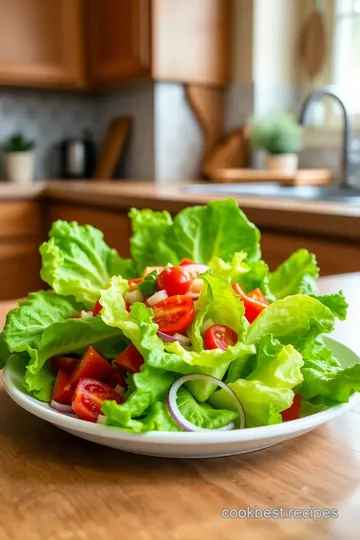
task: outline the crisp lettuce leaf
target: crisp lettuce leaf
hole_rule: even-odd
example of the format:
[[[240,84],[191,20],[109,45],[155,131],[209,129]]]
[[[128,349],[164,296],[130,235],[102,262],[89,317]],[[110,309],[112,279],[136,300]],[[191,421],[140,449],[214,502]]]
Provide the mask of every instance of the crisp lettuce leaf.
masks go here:
[[[269,267],[264,261],[260,260],[261,261],[255,261],[248,263],[248,272],[242,275],[237,281],[245,292],[250,292],[255,289],[259,288],[268,300],[271,302],[275,300],[275,298],[270,291],[269,286]]]
[[[203,339],[200,332],[202,324],[209,318],[216,324],[223,324],[228,326],[237,332],[239,340],[243,338],[247,329],[248,325],[247,321],[244,315],[244,305],[239,299],[232,289],[230,284],[223,276],[215,275],[212,271],[208,271],[201,275],[204,282],[200,296],[196,306],[196,312],[194,320],[188,332],[189,337],[196,351],[202,351],[204,347],[203,344]]]
[[[303,294],[299,294],[276,301],[263,310],[260,314],[250,326],[246,338],[247,343],[251,344],[258,343],[262,337],[271,334],[283,344],[293,344],[296,348],[308,340],[314,339],[322,333],[329,333],[334,329],[335,318],[331,311],[317,299]]]
[[[133,261],[129,259],[124,259],[119,256],[116,250],[109,248],[104,241],[102,232],[89,225],[81,226],[74,222],[69,223],[59,220],[54,223],[50,232],[50,239],[42,244],[40,248],[42,259],[41,277],[56,293],[67,296],[73,295],[77,301],[83,303],[88,309],[92,308],[99,297],[100,289],[104,287],[111,276],[118,275],[128,278],[135,277],[136,272]]]
[[[130,242],[132,256],[140,273],[147,266],[164,265],[168,263],[177,264],[184,258],[188,258],[197,262],[206,264],[215,256],[220,257],[226,263],[231,261],[235,253],[242,251],[246,253],[248,261],[260,259],[260,233],[254,224],[250,223],[233,198],[228,200],[214,201],[205,206],[188,207],[177,214],[172,222],[169,212],[154,212],[150,210],[131,210],[129,215],[131,219],[134,233]]]
[[[281,388],[272,388],[257,380],[249,380],[239,379],[235,382],[228,385],[234,391],[244,408],[246,416],[246,427],[255,427],[279,423],[282,421],[281,412],[291,406],[294,397],[294,393],[291,389]],[[213,394],[209,401],[211,405],[224,409],[235,410],[234,402],[227,392],[222,389]]]
[[[140,291],[143,295],[152,295],[156,292],[157,288],[157,277],[159,273],[157,270],[153,270],[155,271],[148,273],[143,280],[138,285],[138,287]]]
[[[142,419],[142,423],[147,426],[149,430],[158,431],[175,431],[180,432],[184,430],[174,421],[169,412],[168,407],[166,401],[157,401],[150,407],[146,416]]]
[[[317,290],[316,285],[316,280],[320,274],[315,255],[311,254],[305,249],[300,249],[294,253],[273,272],[269,276],[269,287],[271,292],[277,300],[290,295],[294,295],[299,293],[308,294],[316,294]]]
[[[291,345],[284,346],[278,341],[269,336],[265,336],[259,343],[256,357],[255,368],[245,380],[240,378],[230,383],[229,387],[235,392],[244,407],[246,415],[246,426],[250,427],[282,422],[280,413],[291,405],[294,397],[293,389],[303,383],[303,376],[301,369],[304,364],[301,354]],[[209,399],[212,404],[226,408],[229,406],[228,397],[223,390],[219,390]]]
[[[347,314],[348,304],[341,290],[340,292],[333,294],[313,296],[332,311],[333,315],[343,322],[346,318]]]
[[[215,409],[206,403],[198,403],[189,391],[183,386],[179,388],[177,395],[177,404],[181,413],[184,415],[187,420],[199,427],[206,429],[219,429],[238,419],[239,415],[237,411],[222,409]]]
[[[344,369],[339,362],[333,355],[329,348],[325,346],[321,339],[318,339],[305,344],[300,350],[304,360],[304,365],[302,369],[304,380],[300,390],[304,400],[311,400],[317,404],[333,405],[342,402],[347,402],[351,394],[355,391],[360,391],[360,364],[358,363]]]
[[[247,260],[252,261],[260,258],[260,233],[256,226],[250,222],[238,206],[234,198],[225,200],[211,201],[208,205],[189,207],[181,211],[174,219],[173,226],[166,231],[164,239],[167,244],[177,255],[179,261],[183,258],[189,258],[199,263],[208,263],[214,255],[220,257],[226,262],[230,261],[236,252],[243,251],[247,253]]]
[[[0,335],[0,369],[3,369],[9,357],[10,357],[11,353],[5,341],[3,332],[1,332]]]
[[[72,319],[53,323],[44,330],[39,338],[30,345],[25,342],[22,350],[28,352],[30,359],[24,381],[25,388],[41,401],[49,401],[51,394],[51,386],[54,377],[45,364],[47,359],[53,356],[71,353],[83,353],[91,344],[95,347],[106,357],[113,358],[123,350],[128,344],[120,330],[106,325],[98,315],[97,317]]]
[[[226,278],[232,282],[236,282],[245,274],[249,271],[249,265],[244,262],[247,256],[246,252],[238,252],[233,255],[232,261],[228,262],[224,261],[224,260],[217,256],[213,256],[208,264],[215,274],[219,274],[224,278]]]
[[[153,211],[149,209],[138,210],[133,207],[129,213],[132,225],[133,234],[130,240],[131,255],[136,263],[138,274],[141,275],[144,269],[148,266],[164,266],[169,263],[176,264],[180,261],[174,251],[163,240],[165,234],[171,227],[173,223],[170,213],[166,211]]]
[[[30,346],[38,339],[40,338],[44,330],[53,323],[66,320],[82,310],[83,305],[76,301],[74,297],[66,297],[50,291],[40,291],[35,293],[30,293],[27,299],[19,302],[19,306],[9,312],[7,316],[4,331],[4,339],[11,352],[20,352],[25,350],[25,345]]]

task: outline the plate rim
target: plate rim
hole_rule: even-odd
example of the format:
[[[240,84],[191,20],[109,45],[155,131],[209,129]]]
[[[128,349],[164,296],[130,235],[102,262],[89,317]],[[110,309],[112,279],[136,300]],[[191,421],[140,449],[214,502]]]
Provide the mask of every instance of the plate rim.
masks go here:
[[[3,383],[5,391],[14,402],[28,412],[60,428],[80,433],[98,436],[101,444],[101,439],[109,439],[126,442],[153,444],[163,443],[176,445],[207,444],[221,444],[239,442],[247,442],[270,439],[274,437],[289,436],[295,433],[307,431],[325,423],[350,410],[360,402],[360,393],[353,393],[348,402],[340,404],[325,410],[290,422],[230,431],[188,432],[152,431],[140,434],[135,434],[117,427],[88,422],[58,412],[50,407],[47,403],[41,402],[35,398],[24,393],[18,388],[12,380],[13,371],[6,365],[3,372]],[[360,364],[360,356],[339,340],[326,335],[326,339],[341,345],[357,357]]]

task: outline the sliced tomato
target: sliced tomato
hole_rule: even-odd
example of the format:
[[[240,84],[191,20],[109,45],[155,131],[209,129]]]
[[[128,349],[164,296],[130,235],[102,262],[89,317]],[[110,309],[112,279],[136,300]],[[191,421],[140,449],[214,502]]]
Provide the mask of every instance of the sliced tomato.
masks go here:
[[[128,387],[127,386],[125,379],[124,374],[117,369],[113,368],[113,369],[109,374],[104,377],[103,382],[112,388],[114,388],[118,385],[124,388]]]
[[[186,294],[190,289],[191,284],[192,280],[190,274],[185,269],[180,266],[172,266],[164,269],[157,277],[157,286],[158,290],[165,290],[169,296]]]
[[[210,327],[206,332],[204,337],[205,345],[205,349],[219,349],[226,350],[229,345],[231,346],[236,344],[238,340],[238,336],[236,332],[228,326],[215,324]]]
[[[140,371],[140,368],[144,361],[143,357],[133,344],[131,344],[112,362],[118,367],[122,368],[131,373],[136,373]]]
[[[99,301],[97,301],[93,309],[93,316],[95,316],[99,314],[102,308],[102,306]]]
[[[68,356],[55,356],[50,358],[50,365],[52,370],[56,375],[60,370],[68,374],[72,374],[79,363],[79,359]]]
[[[128,284],[131,288],[132,285],[137,285],[143,281],[143,278],[141,277],[137,278],[136,278],[128,280]]]
[[[74,392],[72,403],[73,410],[79,418],[92,422],[96,422],[101,412],[101,407],[105,400],[111,400],[121,404],[124,400],[117,392],[105,383],[89,378],[82,378],[79,382]]]
[[[179,265],[181,266],[191,264],[196,264],[195,261],[192,260],[188,258],[184,258],[180,261]]]
[[[98,380],[101,380],[108,374],[112,371],[112,367],[91,345],[85,353],[82,358],[73,374],[72,374],[70,382],[73,388],[76,386],[81,378],[90,378]]]
[[[159,331],[170,334],[182,332],[187,329],[192,322],[195,314],[194,303],[191,297],[184,295],[174,295],[176,296],[171,296],[155,305],[153,309],[154,316],[154,320],[159,326]]]
[[[233,283],[232,287],[234,291],[240,298],[244,304],[245,310],[245,316],[248,321],[252,323],[262,311],[262,310],[266,308],[268,304],[266,300],[266,303],[258,301],[255,297],[251,297],[243,291],[238,283]]]
[[[62,371],[58,371],[54,387],[52,396],[52,400],[56,401],[57,403],[64,404],[71,404],[73,394],[73,390],[70,384],[70,375],[67,373]]]
[[[248,293],[246,293],[248,297],[249,297],[263,304],[267,305],[269,304],[268,301],[262,292],[259,288],[257,288],[252,291]]]
[[[291,406],[287,409],[283,411],[282,411],[281,415],[284,422],[294,420],[300,418],[300,414],[302,398],[301,394],[295,394],[293,402]]]

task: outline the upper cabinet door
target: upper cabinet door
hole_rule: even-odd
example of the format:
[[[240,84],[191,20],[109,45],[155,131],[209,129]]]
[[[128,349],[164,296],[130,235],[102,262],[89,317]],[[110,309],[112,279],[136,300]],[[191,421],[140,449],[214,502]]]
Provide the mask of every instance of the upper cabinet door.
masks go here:
[[[89,18],[90,62],[90,81],[95,84],[109,84],[119,82],[124,79],[142,77],[150,74],[151,59],[150,42],[150,0],[88,0]]]
[[[0,0],[0,84],[61,87],[80,87],[84,84],[83,69],[83,42],[82,21],[83,9],[82,0]]]

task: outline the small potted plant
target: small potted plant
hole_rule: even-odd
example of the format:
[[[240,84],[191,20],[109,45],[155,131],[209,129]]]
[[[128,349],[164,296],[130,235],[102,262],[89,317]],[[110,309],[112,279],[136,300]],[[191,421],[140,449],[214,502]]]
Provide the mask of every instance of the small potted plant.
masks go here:
[[[35,163],[34,154],[34,141],[27,139],[23,134],[19,133],[11,136],[7,139],[3,145],[5,172],[7,180],[14,183],[22,184],[26,184],[32,181],[34,177],[34,167]]]
[[[298,154],[302,148],[302,128],[290,115],[282,113],[270,115],[262,119],[257,119],[253,120],[250,126],[250,137],[252,146],[257,149],[267,151],[267,156],[265,166],[267,170],[279,172],[286,174],[291,174],[295,173],[298,167]]]

